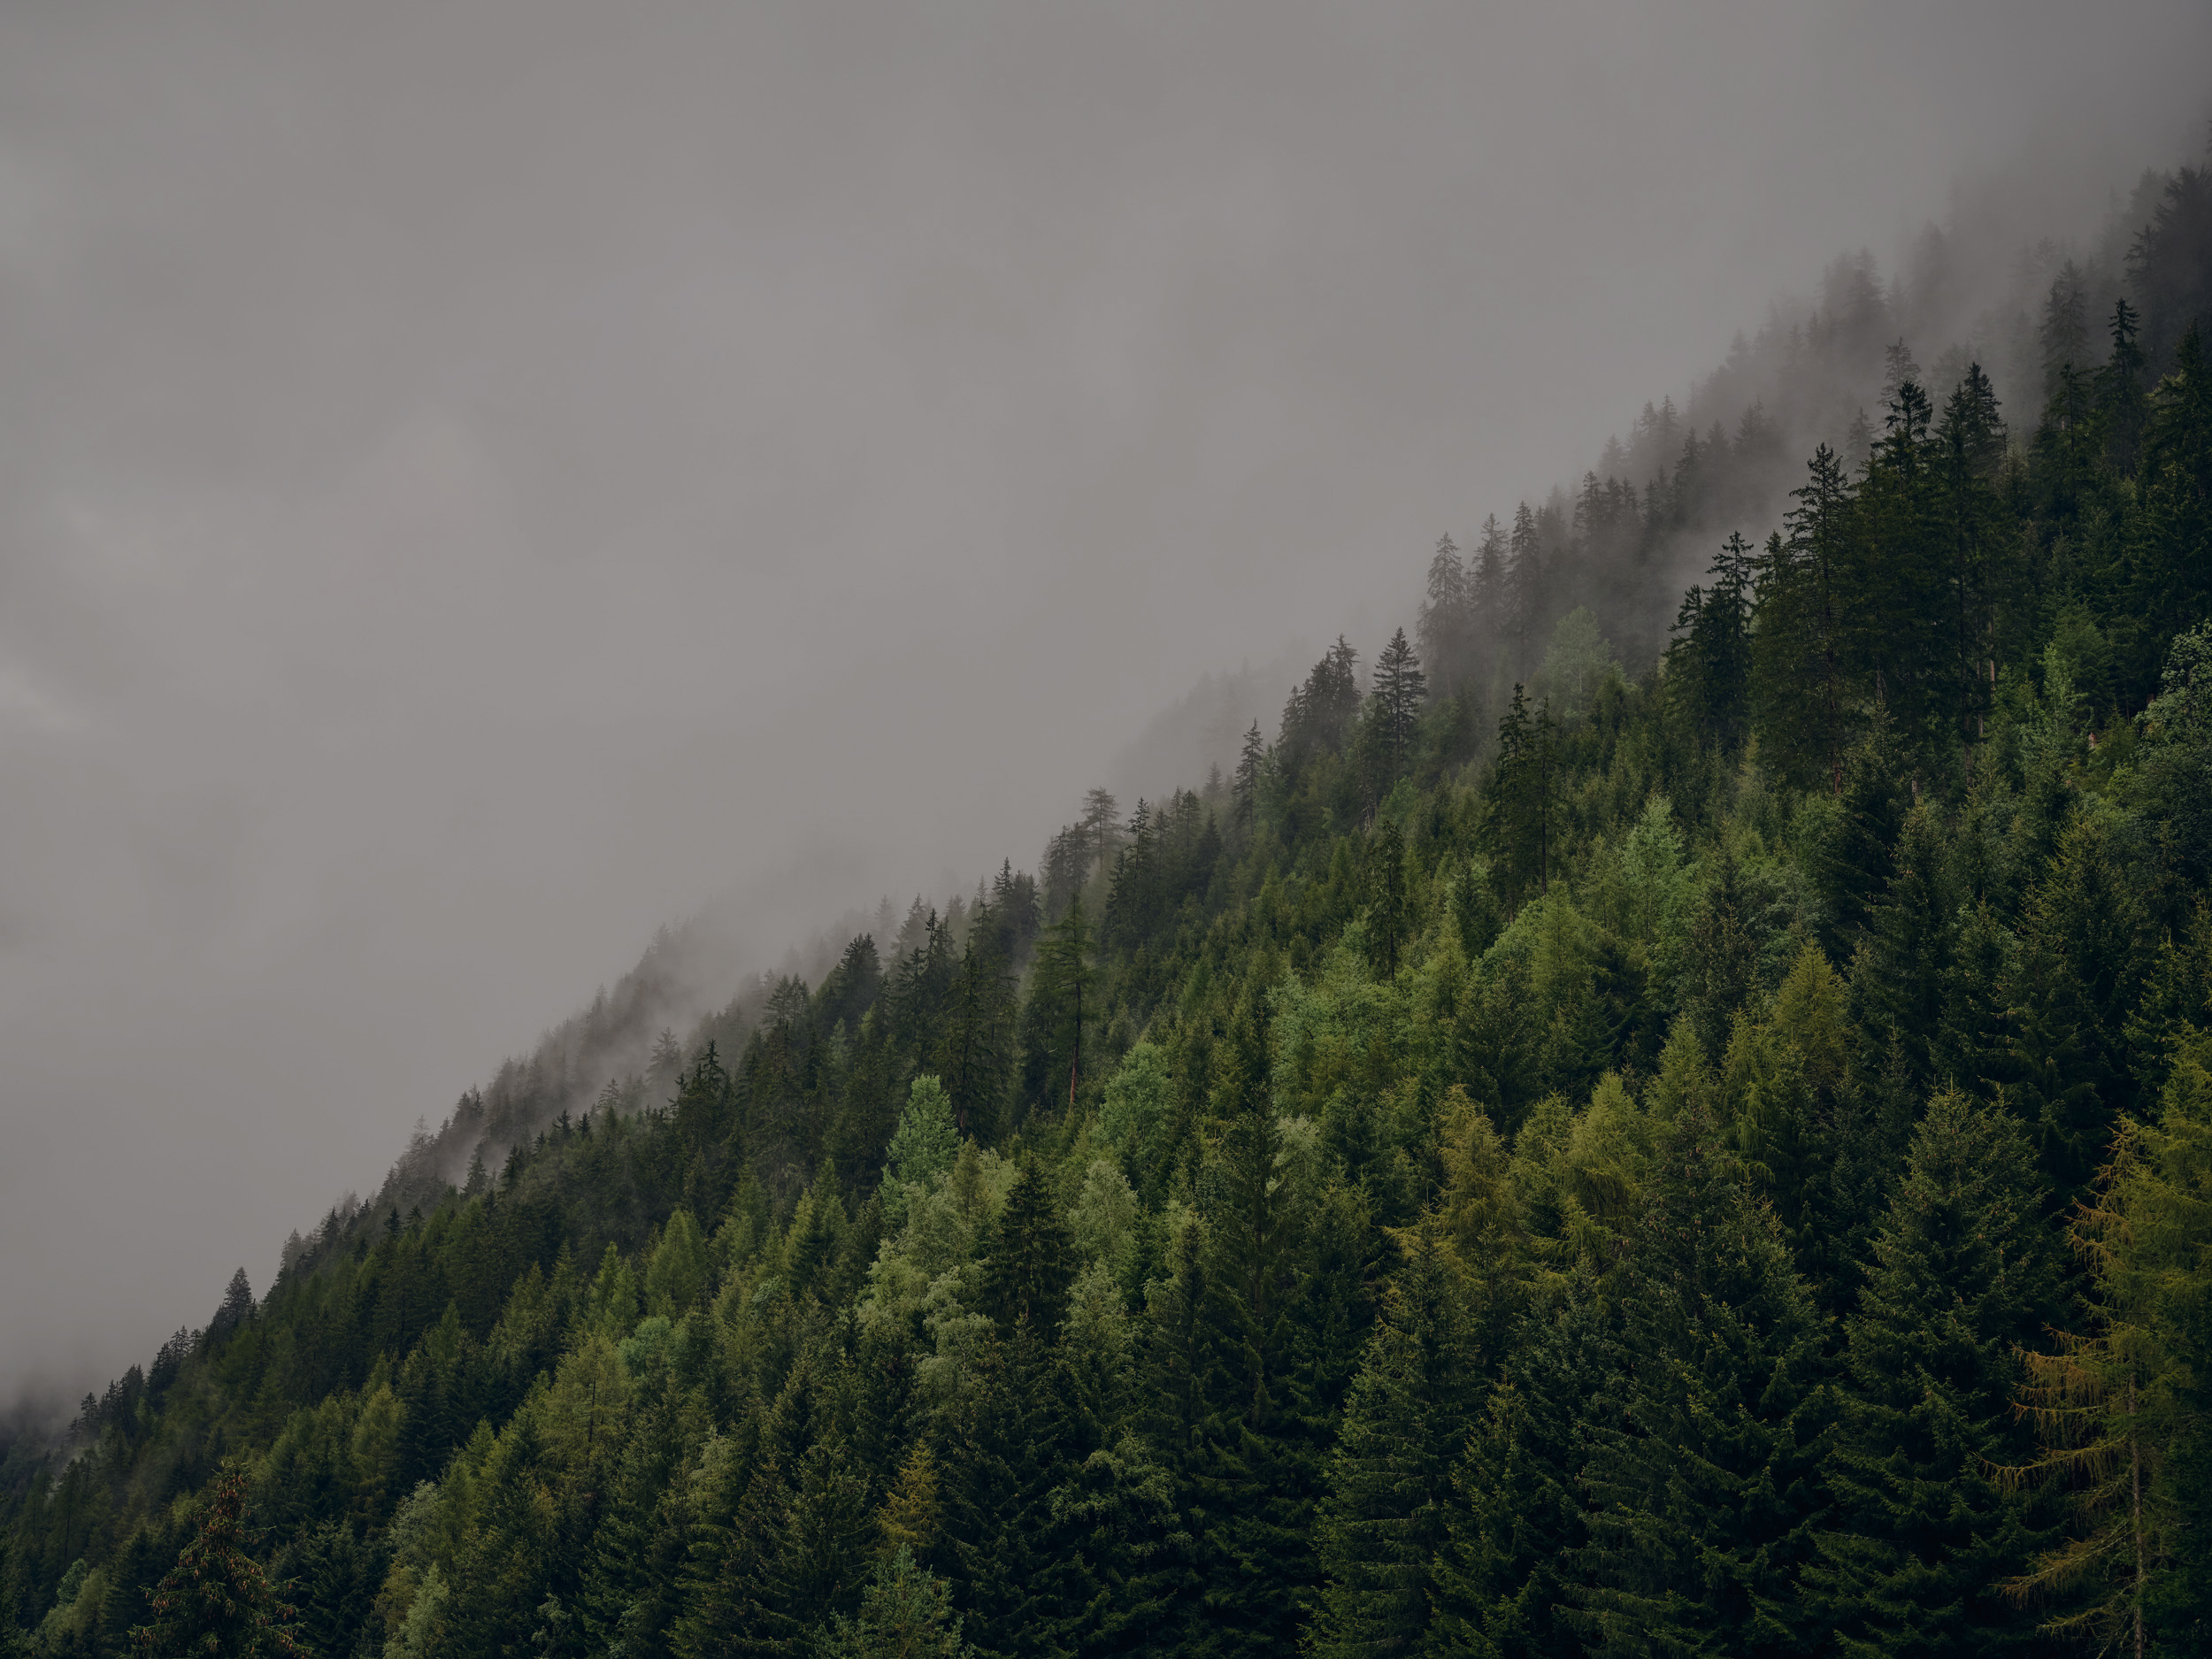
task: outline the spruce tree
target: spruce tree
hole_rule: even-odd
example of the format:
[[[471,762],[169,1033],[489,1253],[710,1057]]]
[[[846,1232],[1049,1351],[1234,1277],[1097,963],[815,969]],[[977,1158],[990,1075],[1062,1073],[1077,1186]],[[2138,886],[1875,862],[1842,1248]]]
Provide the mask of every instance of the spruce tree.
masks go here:
[[[1376,661],[1375,695],[1382,723],[1388,763],[1388,780],[1386,789],[1403,775],[1409,758],[1418,716],[1426,696],[1426,680],[1416,654],[1401,626]]]
[[[1479,1375],[1460,1312],[1464,1289],[1455,1282],[1455,1262],[1436,1242],[1417,1232],[1404,1236],[1405,1260],[1384,1295],[1382,1310],[1350,1393],[1315,1525],[1323,1583],[1312,1641],[1313,1651],[1330,1659],[1419,1651],[1430,1628],[1435,1594],[1434,1565],[1445,1538],[1454,1475],[1474,1418]]]
[[[835,1614],[814,1649],[823,1659],[973,1659],[976,1649],[963,1639],[963,1620],[954,1609],[947,1584],[917,1563],[910,1551],[902,1548],[877,1563],[853,1617]]]
[[[999,1214],[986,1260],[982,1306],[1009,1339],[1020,1325],[1047,1335],[1056,1332],[1066,1310],[1069,1288],[1073,1278],[1072,1240],[1060,1214],[1056,1194],[1039,1161],[1025,1159]]]
[[[2070,1222],[2069,1237],[2089,1266],[2082,1325],[2058,1336],[2055,1352],[2028,1353],[2021,1401],[2042,1443],[2034,1460],[2005,1471],[2016,1480],[2056,1487],[2070,1511],[2065,1536],[2004,1588],[2047,1617],[2047,1631],[2141,1653],[2200,1651],[2212,1628],[2212,1579],[2202,1552],[2212,1528],[2206,1476],[2212,1468],[2212,1274],[2205,1241],[2212,1236],[2212,1040],[2193,1033],[2177,1054],[2153,1124],[2124,1119],[2090,1197]]]
[[[1924,805],[1909,811],[1889,856],[1891,875],[1879,902],[1870,908],[1866,935],[1852,977],[1863,1037],[1876,1056],[1897,1048],[1916,1093],[1925,1093],[1936,1084],[1944,1017],[1956,979],[1957,903],[1947,876],[1947,841],[1935,812]]]
[[[1298,1290],[1299,1218],[1293,1186],[1286,1179],[1284,1130],[1273,1104],[1265,1004],[1248,992],[1217,1055],[1213,1105],[1220,1135],[1201,1183],[1208,1256],[1200,1325],[1204,1348],[1193,1403],[1197,1416],[1183,1464],[1202,1580],[1196,1629],[1187,1639],[1197,1652],[1239,1655],[1276,1652],[1295,1640],[1306,1617],[1314,1573],[1310,1520],[1321,1482],[1323,1447],[1294,1410],[1297,1389],[1291,1373],[1294,1333],[1289,1304]]]
[[[1870,1274],[1846,1327],[1847,1389],[1824,1472],[1837,1511],[1805,1576],[1809,1607],[1848,1655],[1996,1654],[2016,1650],[2032,1637],[2035,1619],[1998,1594],[1999,1581],[2021,1571],[2046,1535],[2025,1497],[2001,1487],[1993,1468],[2023,1461],[2030,1441],[2011,1404],[2021,1379],[2017,1352],[2039,1340],[2060,1306],[2060,1279],[2032,1147],[2012,1118],[1951,1092],[1936,1098],[1915,1134],[1909,1164],[1873,1239]]]
[[[1471,666],[1466,659],[1470,641],[1471,600],[1469,572],[1455,543],[1448,533],[1439,539],[1429,566],[1425,598],[1419,611],[1417,628],[1421,657],[1430,666],[1439,691],[1449,695]]]
[[[2008,1010],[2013,1035],[2010,1100],[2035,1127],[2047,1175],[2062,1205],[2086,1194],[2110,1138],[2116,1118],[2135,1104],[2124,1037],[2126,1020],[2139,991],[2147,958],[2142,916],[2133,886],[2120,862],[2112,827],[2101,816],[2084,814],[2067,828],[2047,876],[2029,893]]]
[[[1540,893],[1548,891],[1554,810],[1555,768],[1554,730],[1548,710],[1531,710],[1523,685],[1517,683],[1498,729],[1498,752],[1484,789],[1482,839],[1517,909],[1532,886]]]
[[[1244,735],[1233,780],[1233,823],[1237,828],[1248,830],[1256,822],[1261,772],[1266,749],[1256,718]]]
[[[1771,753],[1801,784],[1824,780],[1837,795],[1841,794],[1847,702],[1840,650],[1841,576],[1847,552],[1851,492],[1843,459],[1824,443],[1809,462],[1808,481],[1791,495],[1797,504],[1788,517],[1786,539],[1770,541],[1760,566],[1753,627],[1753,699],[1763,751]]]
[[[248,1659],[265,1655],[303,1655],[290,1631],[296,1611],[282,1601],[251,1554],[245,1473],[233,1467],[220,1473],[197,1519],[196,1532],[150,1596],[151,1619],[133,1632],[139,1651],[152,1659],[196,1659],[208,1655]]]
[[[1054,1496],[1070,1475],[1066,1448],[1071,1413],[1064,1379],[1048,1340],[1025,1317],[988,1361],[985,1386],[963,1410],[948,1455],[952,1489],[945,1519],[962,1579],[960,1600],[978,1646],[1010,1659],[1065,1659],[1101,1616],[1100,1594],[1088,1563],[1062,1546],[1062,1525],[1055,1513]]]
[[[1470,1432],[1466,1449],[1455,1470],[1434,1571],[1437,1612],[1432,1651],[1527,1659],[1578,1659],[1585,1650],[1568,1609],[1572,1554],[1586,1543],[1589,1490],[1582,1478],[1599,1433],[1618,1404],[1622,1379],[1618,1309],[1600,1301],[1588,1283],[1577,1283],[1562,1300],[1531,1317]]]
[[[1588,1543],[1574,1555],[1577,1582],[1567,1586],[1574,1623],[1592,1647],[1604,1653],[1723,1652],[1752,1659],[1799,1651],[1806,1639],[1795,1586],[1827,1507],[1819,1478],[1830,1407],[1821,1381],[1819,1323],[1770,1213],[1749,1195],[1742,1171],[1709,1112],[1694,1106],[1669,1125],[1653,1154],[1657,1172],[1638,1234],[1622,1339],[1629,1366],[1616,1420],[1597,1430],[1585,1476],[1592,1502]]]

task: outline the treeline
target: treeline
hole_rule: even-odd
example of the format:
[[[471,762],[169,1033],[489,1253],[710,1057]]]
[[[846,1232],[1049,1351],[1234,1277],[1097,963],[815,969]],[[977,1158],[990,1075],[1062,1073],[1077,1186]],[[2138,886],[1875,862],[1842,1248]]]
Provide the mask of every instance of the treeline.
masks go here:
[[[1904,356],[1862,456],[1817,446],[1764,542],[1731,534],[1643,661],[1589,601],[1641,581],[1652,500],[1610,491],[1618,544],[1598,554],[1593,512],[1440,550],[1419,624],[1363,664],[1340,640],[1225,778],[1131,810],[1095,791],[1031,876],[1005,865],[974,897],[854,938],[817,982],[782,977],[748,1014],[611,1073],[593,1106],[500,1136],[464,1110],[467,1170],[332,1217],[258,1302],[240,1274],[212,1318],[87,1404],[69,1445],[10,1448],[0,1643],[47,1655],[301,1650],[328,1655],[1386,1653],[1948,1654],[2054,1650],[2078,1636],[2143,1653],[2201,1653],[2212,1634],[2212,381],[2200,335],[2114,303],[2096,357],[2060,360],[2033,420],[2012,424],[1976,364],[1931,392]],[[2200,179],[2169,185],[2167,235],[2203,234]]]

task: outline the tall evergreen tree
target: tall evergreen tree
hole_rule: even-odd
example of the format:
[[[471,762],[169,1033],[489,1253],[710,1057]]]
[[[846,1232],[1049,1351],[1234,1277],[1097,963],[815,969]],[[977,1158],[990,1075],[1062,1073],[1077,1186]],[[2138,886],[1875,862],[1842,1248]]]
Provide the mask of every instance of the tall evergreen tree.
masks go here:
[[[1795,1585],[1827,1509],[1818,1473],[1828,1432],[1817,1319],[1770,1212],[1754,1201],[1711,1117],[1694,1107],[1670,1125],[1655,1153],[1655,1179],[1640,1233],[1623,1336],[1629,1363],[1616,1426],[1600,1432],[1585,1476],[1594,1502],[1571,1597],[1585,1641],[1600,1653],[1724,1652],[1753,1657],[1798,1652],[1807,1641]]]
[[[1388,781],[1394,783],[1403,775],[1409,757],[1418,717],[1426,696],[1426,680],[1416,655],[1401,627],[1376,661],[1375,692],[1388,760]]]
[[[245,1473],[234,1467],[219,1475],[198,1518],[196,1532],[150,1597],[152,1618],[133,1632],[139,1651],[153,1659],[196,1659],[206,1654],[244,1659],[269,1654],[295,1655],[304,1653],[291,1633],[296,1610],[280,1599],[253,1557],[248,1528],[249,1510]]]
[[[1331,1656],[1417,1653],[1425,1647],[1435,1601],[1434,1568],[1446,1536],[1453,1477],[1475,1417],[1479,1378],[1463,1326],[1453,1261],[1433,1240],[1417,1232],[1404,1235],[1405,1260],[1384,1295],[1382,1310],[1346,1405],[1341,1434],[1330,1461],[1328,1491],[1315,1517],[1320,1563],[1325,1576],[1311,1644],[1316,1654]]]
[[[1760,571],[1754,615],[1754,696],[1763,747],[1786,764],[1801,782],[1824,775],[1833,793],[1841,795],[1847,698],[1840,651],[1840,582],[1848,552],[1851,491],[1841,458],[1824,443],[1809,463],[1808,481],[1791,494],[1797,504],[1787,518],[1787,539],[1770,543]]]
[[[2010,1407],[2021,1379],[2017,1353],[2039,1340],[2060,1306],[2060,1279],[2032,1148],[2009,1116],[1947,1093],[1936,1098],[1915,1135],[1909,1164],[1876,1233],[1870,1278],[1846,1329],[1847,1388],[1825,1472],[1837,1512],[1805,1574],[1809,1607],[1849,1655],[2013,1653],[2032,1641],[2034,1621],[1998,1594],[2000,1580],[2020,1571],[2047,1536],[2025,1497],[2000,1487],[1993,1468],[2024,1460],[2027,1432]]]

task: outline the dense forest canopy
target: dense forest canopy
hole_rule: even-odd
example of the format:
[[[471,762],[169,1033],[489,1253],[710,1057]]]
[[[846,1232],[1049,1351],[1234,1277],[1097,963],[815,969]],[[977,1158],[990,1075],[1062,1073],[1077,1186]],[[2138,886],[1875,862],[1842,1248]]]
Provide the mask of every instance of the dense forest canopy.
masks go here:
[[[18,1434],[0,1471],[0,1648],[45,1654],[1115,1654],[2000,1653],[2085,1640],[2139,1653],[2202,1653],[2212,1626],[2212,184],[2189,167],[2147,179],[2103,250],[2051,260],[2032,328],[1918,362],[1910,330],[1961,277],[1934,244],[1901,286],[1841,260],[1811,319],[1770,325],[1678,409],[1652,408],[1579,483],[1437,544],[1417,612],[1368,661],[1340,638],[1228,769],[1156,801],[1093,793],[1029,872],[1005,864],[971,895],[860,923],[814,972],[765,979],[682,1038],[651,1023],[680,940],[413,1143],[374,1200],[333,1209],[258,1299],[242,1271],[211,1317],[88,1400],[65,1435]]]

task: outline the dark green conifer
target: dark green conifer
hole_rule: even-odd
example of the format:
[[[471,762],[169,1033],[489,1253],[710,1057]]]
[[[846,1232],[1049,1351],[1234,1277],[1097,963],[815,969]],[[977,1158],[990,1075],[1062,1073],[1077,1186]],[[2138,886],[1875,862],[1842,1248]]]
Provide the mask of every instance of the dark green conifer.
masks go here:
[[[1819,1475],[1830,1407],[1821,1381],[1820,1324],[1770,1213],[1755,1200],[1716,1123],[1695,1106],[1668,1125],[1653,1155],[1656,1173],[1637,1235],[1622,1339],[1629,1364],[1617,1412],[1596,1430],[1585,1476],[1591,1502],[1588,1544],[1577,1553],[1568,1601],[1584,1640],[1600,1651],[1724,1653],[1752,1657],[1798,1652],[1809,1640],[1795,1586],[1826,1511]]]
[[[153,1659],[196,1659],[204,1655],[220,1655],[226,1659],[257,1659],[261,1655],[304,1655],[291,1632],[296,1611],[281,1599],[253,1557],[245,1473],[234,1467],[220,1473],[196,1520],[196,1532],[150,1596],[150,1618],[132,1632],[139,1652]]]
[[[1313,1651],[1332,1659],[1421,1651],[1428,1638],[1436,1596],[1435,1564],[1445,1542],[1453,1477],[1475,1418],[1479,1374],[1461,1314],[1465,1288],[1456,1282],[1453,1262],[1435,1242],[1417,1232],[1403,1235],[1404,1263],[1394,1276],[1345,1408],[1340,1435],[1328,1465],[1328,1489],[1316,1516],[1316,1533],[1324,1579],[1312,1638]]]
[[[2046,1175],[2062,1205],[2085,1194],[2110,1140],[2116,1117],[2131,1110],[2136,1099],[2126,1050],[2125,1021],[2135,1002],[2146,965],[2145,931],[2136,892],[2120,864],[2113,828],[2102,817],[2085,813],[2067,829],[2047,874],[2032,890],[2024,909],[2008,1014],[2013,1040],[2009,1102],[2035,1129]]]
[[[2032,1148],[2009,1116],[1949,1092],[1936,1098],[1915,1135],[1909,1164],[1873,1241],[1873,1263],[1857,1309],[1847,1322],[1846,1391],[1825,1471],[1835,1512],[1805,1573],[1809,1609],[1849,1655],[2012,1653],[2031,1642],[2039,1616],[1999,1594],[2000,1581],[2022,1571],[2049,1530],[2036,1524],[2028,1496],[2000,1487],[1995,1466],[2027,1462],[2033,1439],[2011,1408],[2021,1377],[2016,1351],[2038,1341],[2060,1310],[2059,1276]]]

